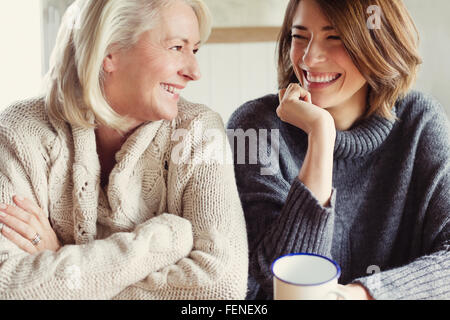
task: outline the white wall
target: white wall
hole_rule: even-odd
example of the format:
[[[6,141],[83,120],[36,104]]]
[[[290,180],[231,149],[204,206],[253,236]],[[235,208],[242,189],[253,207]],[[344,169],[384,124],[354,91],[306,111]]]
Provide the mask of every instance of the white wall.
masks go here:
[[[450,11],[450,0],[406,0],[405,2],[408,7],[420,33],[421,39],[421,44],[420,49],[424,62],[421,68],[416,88],[420,90],[431,94],[437,98],[443,105],[450,118],[450,21],[449,17]]]
[[[207,45],[201,48],[198,54],[198,59],[202,73],[202,77],[200,81],[190,83],[183,93],[184,97],[191,101],[202,103],[207,105],[214,110],[220,113],[225,123],[234,111],[245,102],[263,95],[276,92],[277,88],[277,79],[275,57],[275,43],[249,43],[247,44],[213,44]]]
[[[42,60],[41,49],[41,36],[40,1],[36,0],[2,0],[0,3],[0,37],[1,41],[0,60],[0,111],[12,102],[16,100],[34,96],[40,93],[41,85],[41,64]]]
[[[247,26],[253,27],[258,26],[278,26],[282,23],[287,5],[290,0],[203,0],[214,15],[214,27],[224,27]]]

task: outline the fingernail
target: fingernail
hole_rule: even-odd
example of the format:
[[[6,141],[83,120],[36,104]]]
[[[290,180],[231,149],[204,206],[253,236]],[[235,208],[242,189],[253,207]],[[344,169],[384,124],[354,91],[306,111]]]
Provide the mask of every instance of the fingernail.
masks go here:
[[[0,209],[3,210],[7,209],[7,206],[4,204],[0,204]]]
[[[0,211],[0,216],[1,218],[5,218],[6,216],[6,214],[5,213]]]
[[[24,201],[24,198],[21,196],[17,196],[16,194],[15,199],[18,201]]]
[[[4,225],[3,226],[2,231],[6,233],[10,233],[11,230],[8,226]]]

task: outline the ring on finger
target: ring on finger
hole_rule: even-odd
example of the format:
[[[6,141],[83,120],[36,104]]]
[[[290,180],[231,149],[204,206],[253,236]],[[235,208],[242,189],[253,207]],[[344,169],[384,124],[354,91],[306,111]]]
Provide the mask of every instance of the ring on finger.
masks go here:
[[[37,245],[41,242],[41,238],[39,234],[37,232],[34,237],[31,241],[31,243],[35,246],[39,246]]]

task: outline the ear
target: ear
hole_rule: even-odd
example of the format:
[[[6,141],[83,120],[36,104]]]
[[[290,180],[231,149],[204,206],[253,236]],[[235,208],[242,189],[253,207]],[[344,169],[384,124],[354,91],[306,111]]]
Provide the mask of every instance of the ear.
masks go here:
[[[112,53],[109,53],[105,58],[103,62],[103,68],[104,72],[109,73],[111,73],[117,70],[118,59],[116,54]]]

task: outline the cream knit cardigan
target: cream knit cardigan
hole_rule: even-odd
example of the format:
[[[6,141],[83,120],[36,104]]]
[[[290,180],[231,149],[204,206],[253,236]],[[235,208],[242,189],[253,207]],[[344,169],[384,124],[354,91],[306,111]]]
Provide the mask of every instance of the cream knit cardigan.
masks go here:
[[[222,120],[218,115],[205,107],[180,100],[179,115],[176,120],[149,123],[141,127],[131,136],[116,155],[117,164],[111,173],[108,186],[103,190],[100,186],[100,166],[96,149],[95,132],[51,119],[47,115],[42,97],[15,104],[0,115],[0,202],[11,204],[13,195],[21,195],[32,199],[48,214],[50,221],[63,246],[58,252],[44,252],[34,255],[25,253],[0,234],[0,299],[244,299],[247,287],[248,255],[245,221],[235,182],[232,161],[219,161],[220,155],[231,156]],[[173,161],[172,150],[178,150],[183,139],[172,137],[177,129],[190,133],[184,151],[194,159],[212,159],[188,163]],[[209,128],[221,133],[220,139],[209,139],[205,133]]]

